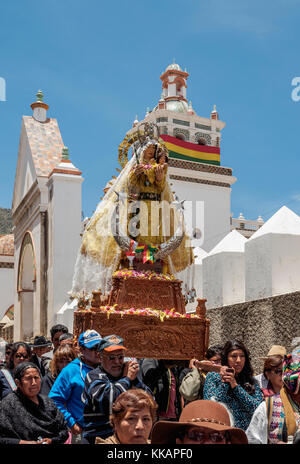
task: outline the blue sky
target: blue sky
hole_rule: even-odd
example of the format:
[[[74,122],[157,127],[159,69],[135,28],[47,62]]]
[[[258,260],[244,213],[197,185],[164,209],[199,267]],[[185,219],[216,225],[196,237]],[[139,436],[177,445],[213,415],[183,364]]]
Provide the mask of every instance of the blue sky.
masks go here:
[[[232,211],[236,218],[241,211],[248,219],[256,219],[260,214],[266,220],[284,204],[300,215],[299,157],[300,153],[300,103],[292,100],[292,79],[300,74],[299,48],[300,0],[188,0],[184,2],[176,0],[147,1],[139,0],[104,2],[100,0],[11,1],[0,4],[0,76],[6,80],[6,101],[0,101],[0,206],[11,208],[22,115],[32,115],[30,106],[39,87],[44,91],[44,99],[50,106],[48,115],[58,120],[64,143],[69,148],[71,161],[83,172],[83,210],[85,217],[92,214],[102,194],[102,189],[111,176],[116,174],[118,147],[137,114],[140,120],[144,117],[147,107],[154,108],[161,94],[161,83],[159,76],[174,59],[191,74],[188,80],[188,97],[199,115],[208,117],[212,108],[216,103],[220,118],[226,122],[221,145],[221,165],[233,168],[233,173],[238,179],[232,188]]]

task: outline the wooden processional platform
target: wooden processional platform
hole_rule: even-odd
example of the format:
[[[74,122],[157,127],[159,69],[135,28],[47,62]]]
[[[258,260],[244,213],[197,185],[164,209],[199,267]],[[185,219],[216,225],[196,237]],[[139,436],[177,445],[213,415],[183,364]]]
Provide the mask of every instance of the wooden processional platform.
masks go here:
[[[181,290],[181,282],[175,279],[169,280],[127,277],[113,277],[113,285],[106,306],[101,303],[100,292],[94,291],[90,307],[88,310],[83,302],[78,302],[78,309],[74,313],[74,334],[77,341],[80,334],[86,330],[93,329],[99,332],[102,337],[113,334],[120,336],[124,339],[124,344],[128,350],[125,355],[129,357],[181,360],[188,360],[192,358],[203,359],[209,343],[209,327],[210,321],[206,317],[205,299],[198,299],[196,314],[190,315],[185,313],[185,302]]]

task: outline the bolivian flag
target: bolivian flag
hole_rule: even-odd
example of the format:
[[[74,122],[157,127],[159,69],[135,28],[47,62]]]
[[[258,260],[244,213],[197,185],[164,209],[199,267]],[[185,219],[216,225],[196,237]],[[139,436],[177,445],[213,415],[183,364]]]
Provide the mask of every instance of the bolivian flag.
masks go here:
[[[209,164],[220,165],[220,148],[211,146],[204,145],[200,145],[184,141],[168,135],[163,135],[159,136],[164,140],[166,146],[169,152],[169,156],[173,158]]]
[[[135,253],[140,253],[141,251],[143,258],[143,263],[149,262],[154,263],[155,259],[154,254],[155,253],[159,250],[159,247],[154,245],[150,245],[138,244],[135,249]]]

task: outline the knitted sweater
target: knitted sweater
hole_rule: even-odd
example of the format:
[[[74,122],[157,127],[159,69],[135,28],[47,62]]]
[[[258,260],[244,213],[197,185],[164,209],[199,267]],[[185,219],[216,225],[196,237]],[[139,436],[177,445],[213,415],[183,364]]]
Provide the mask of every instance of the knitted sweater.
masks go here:
[[[254,393],[251,395],[244,390],[242,386],[238,385],[232,389],[228,382],[222,382],[220,374],[213,372],[207,374],[204,386],[203,400],[208,400],[215,399],[216,401],[224,403],[231,411],[235,422],[235,426],[244,430],[248,428],[253,414],[257,407],[263,400],[263,395],[261,390],[257,384],[254,385]]]
[[[111,411],[112,405],[115,400],[121,393],[134,387],[143,389],[152,395],[152,393],[144,383],[136,379],[132,381],[127,377],[114,377],[109,374],[100,366],[91,371],[86,375],[84,389],[82,396],[84,403],[84,409],[83,413],[84,421],[83,437],[98,437],[106,438],[113,434],[113,430],[109,418]]]

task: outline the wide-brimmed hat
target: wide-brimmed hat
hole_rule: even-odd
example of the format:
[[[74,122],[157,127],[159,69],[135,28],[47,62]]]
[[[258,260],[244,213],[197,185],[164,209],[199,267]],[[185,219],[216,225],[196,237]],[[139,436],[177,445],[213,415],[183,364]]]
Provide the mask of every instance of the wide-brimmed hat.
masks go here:
[[[98,348],[98,351],[103,351],[103,350],[108,352],[121,349],[123,350],[127,350],[127,348],[123,346],[123,340],[122,338],[114,334],[104,337],[101,341]]]
[[[52,345],[52,343],[49,339],[48,341],[44,336],[36,336],[34,339],[34,343],[29,345],[33,348],[36,348],[50,346]]]
[[[96,331],[92,329],[91,330],[87,330],[84,332],[80,334],[78,341],[79,346],[85,348],[90,349],[99,344],[101,340],[102,339],[100,334]]]
[[[284,346],[278,345],[273,345],[265,357],[258,358],[264,361],[269,357],[272,356],[280,356],[283,358],[287,353],[286,349]]]
[[[151,443],[156,444],[171,444],[176,442],[176,437],[178,433],[186,428],[191,426],[202,427],[212,431],[228,431],[230,435],[230,441],[234,444],[247,444],[248,442],[245,432],[241,429],[230,426],[230,417],[225,407],[219,403],[209,400],[196,400],[186,405],[183,409],[178,422],[166,421],[160,421],[155,424],[153,428]]]
[[[296,351],[294,351],[285,356],[283,363],[283,381],[286,387],[291,393],[295,394],[299,393],[300,389],[300,349]]]

